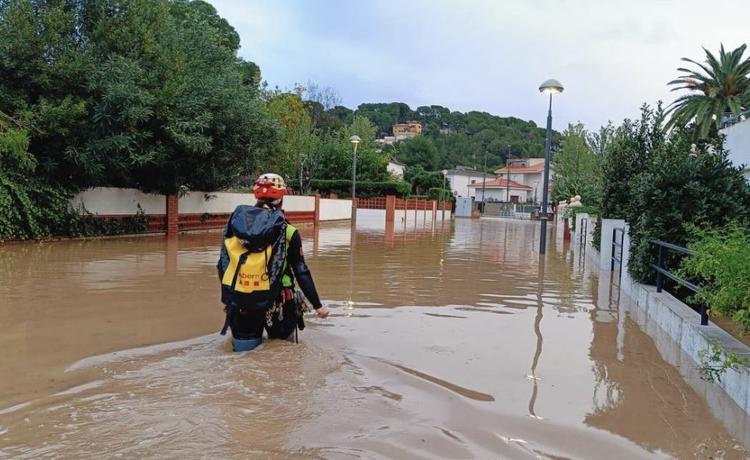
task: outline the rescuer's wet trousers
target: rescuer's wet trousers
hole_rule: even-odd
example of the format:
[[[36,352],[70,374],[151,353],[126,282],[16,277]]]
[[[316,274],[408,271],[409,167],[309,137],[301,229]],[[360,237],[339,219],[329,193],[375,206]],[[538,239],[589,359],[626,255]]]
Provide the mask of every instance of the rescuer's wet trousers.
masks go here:
[[[236,308],[232,313],[232,317],[230,322],[233,339],[233,345],[234,351],[250,351],[262,343],[263,330],[267,330],[268,338],[289,339],[298,323],[298,313],[296,304],[293,300],[284,303],[283,307],[274,311],[243,311]]]

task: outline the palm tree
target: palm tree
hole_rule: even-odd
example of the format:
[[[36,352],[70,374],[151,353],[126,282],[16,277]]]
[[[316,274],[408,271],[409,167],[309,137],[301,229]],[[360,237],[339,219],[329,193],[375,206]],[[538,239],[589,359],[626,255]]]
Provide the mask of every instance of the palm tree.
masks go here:
[[[676,99],[670,106],[667,112],[672,114],[667,126],[687,126],[691,121],[695,121],[696,135],[700,138],[706,138],[712,127],[720,128],[723,118],[731,114],[737,117],[750,108],[750,58],[742,59],[747,45],[745,44],[727,54],[722,43],[718,59],[710,52],[704,48],[706,55],[705,65],[688,58],[682,58],[682,60],[698,66],[700,70],[681,68],[676,69],[684,75],[668,83],[675,86],[671,91],[686,90],[692,92]]]

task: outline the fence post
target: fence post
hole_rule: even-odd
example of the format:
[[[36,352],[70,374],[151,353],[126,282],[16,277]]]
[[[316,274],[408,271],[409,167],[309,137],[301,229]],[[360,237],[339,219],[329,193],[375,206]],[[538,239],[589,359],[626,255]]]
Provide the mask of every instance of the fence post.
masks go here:
[[[708,325],[708,311],[707,306],[704,302],[704,304],[701,304],[700,312],[701,318],[701,325],[704,326]]]
[[[663,282],[663,276],[661,271],[664,267],[663,260],[663,246],[659,245],[658,253],[657,266],[660,270],[657,270],[656,286],[657,292],[662,292]]]
[[[614,271],[615,260],[616,242],[617,229],[615,227],[612,232],[612,238],[611,251],[610,264],[611,266],[610,271]]]
[[[385,206],[386,212],[385,214],[386,222],[395,222],[396,195],[387,195],[385,199]]]
[[[320,207],[321,199],[320,194],[315,194],[315,201],[314,222],[314,226],[318,227],[320,220]]]
[[[179,211],[178,207],[179,199],[177,195],[171,194],[166,196],[166,236],[170,238],[177,236],[179,228]]]

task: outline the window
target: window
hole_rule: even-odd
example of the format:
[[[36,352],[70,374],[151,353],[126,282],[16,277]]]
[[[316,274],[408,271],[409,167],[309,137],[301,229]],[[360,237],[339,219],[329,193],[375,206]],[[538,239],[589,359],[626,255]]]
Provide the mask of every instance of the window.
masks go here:
[[[475,184],[476,182],[476,180],[472,179],[471,180],[471,184]]]

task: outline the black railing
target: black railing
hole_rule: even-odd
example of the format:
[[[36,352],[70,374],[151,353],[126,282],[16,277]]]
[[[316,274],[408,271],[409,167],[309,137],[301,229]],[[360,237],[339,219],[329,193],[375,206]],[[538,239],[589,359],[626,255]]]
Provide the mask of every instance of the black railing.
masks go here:
[[[579,240],[579,245],[584,245],[586,241],[588,230],[588,220],[587,218],[583,218],[582,220],[581,218],[579,233],[580,231]]]
[[[652,265],[656,272],[656,286],[657,292],[662,292],[664,284],[664,277],[668,278],[687,289],[695,293],[700,292],[700,287],[688,281],[681,278],[674,273],[668,270],[665,266],[665,250],[670,250],[687,255],[691,255],[694,253],[690,249],[659,240],[652,240],[651,244],[658,246],[658,250],[657,263]],[[701,325],[708,325],[708,310],[706,304],[701,304],[698,311],[701,316]]]
[[[624,228],[620,227],[613,229],[612,247],[611,254],[611,271],[614,271],[615,263],[617,263],[621,273],[622,267],[623,250],[624,232]]]

